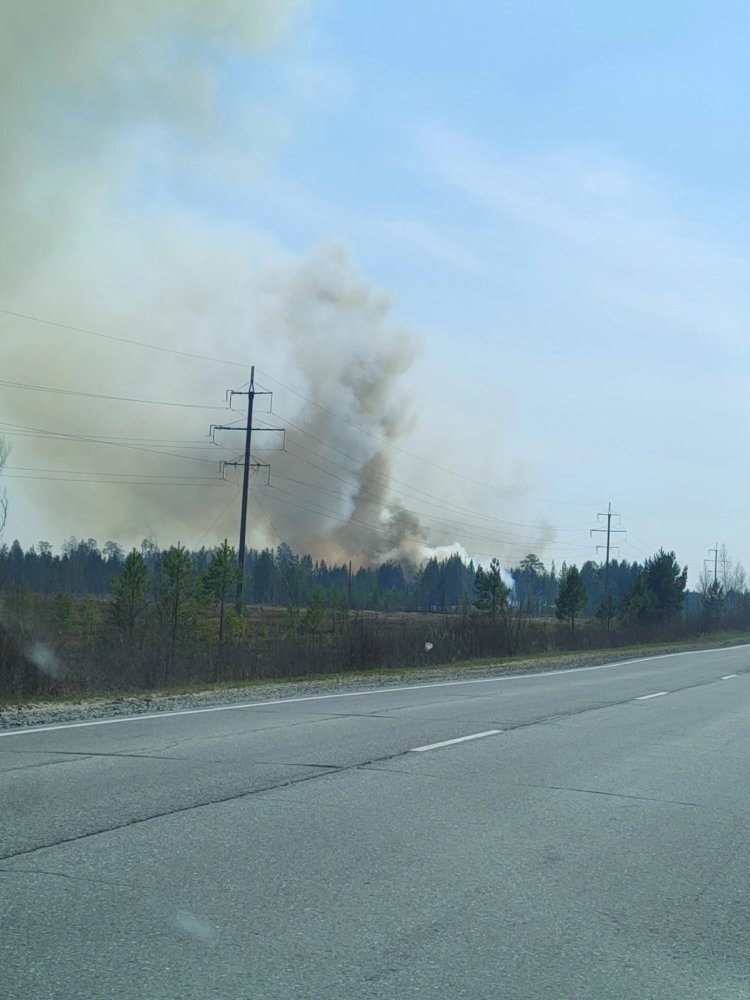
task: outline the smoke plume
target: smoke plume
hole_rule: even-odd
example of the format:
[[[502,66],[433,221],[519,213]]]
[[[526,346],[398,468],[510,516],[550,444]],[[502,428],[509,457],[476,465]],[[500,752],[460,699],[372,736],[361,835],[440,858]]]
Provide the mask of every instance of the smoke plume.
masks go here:
[[[242,421],[241,403],[227,411],[224,390],[246,386],[255,363],[257,388],[275,393],[256,397],[255,424],[287,427],[285,450],[280,435],[266,431],[254,435],[253,458],[272,464],[270,487],[263,467],[254,472],[249,542],[258,545],[285,543],[327,559],[369,563],[393,556],[417,563],[436,546],[456,543],[450,529],[427,531],[417,515],[396,499],[392,471],[394,450],[415,421],[406,381],[418,346],[416,338],[395,320],[391,302],[361,274],[344,244],[326,241],[302,257],[292,255],[251,222],[199,208],[185,192],[209,178],[229,178],[234,193],[272,167],[275,152],[309,110],[296,82],[307,10],[303,0],[130,0],[126,3],[0,0],[0,308],[0,378],[16,383],[1,387],[0,431],[14,446],[7,473],[12,503],[7,533],[35,541],[23,524],[45,525],[43,534],[57,544],[66,536],[112,538],[130,546],[148,535],[160,544],[210,545],[237,532],[239,468],[229,463],[221,480],[218,463],[236,461],[243,449],[240,431],[218,431],[212,445],[208,426]],[[47,326],[8,314],[8,309],[72,327]],[[154,344],[176,353],[154,352],[122,341]],[[105,338],[88,336],[74,327],[105,333]]]
[[[417,559],[425,532],[392,498],[389,448],[409,427],[410,414],[400,384],[414,357],[415,339],[392,320],[390,302],[361,276],[344,246],[329,242],[302,259],[289,256],[264,235],[239,225],[212,224],[171,203],[149,204],[152,193],[141,181],[155,147],[173,173],[185,152],[221,171],[232,157],[221,97],[223,58],[232,53],[251,65],[301,22],[302,5],[282,2],[132,0],[127,5],[81,0],[74,5],[2,2],[0,85],[9,99],[0,105],[0,210],[4,235],[0,277],[2,307],[163,347],[258,365],[258,388],[267,372],[278,417],[262,412],[269,397],[257,396],[256,422],[288,425],[285,452],[278,434],[256,434],[253,456],[273,463],[271,487],[264,486],[263,469],[254,476],[257,505],[251,509],[251,540],[257,544],[285,541],[323,556],[368,561],[391,554]],[[233,483],[240,471],[230,465],[226,484],[218,479],[219,462],[239,457],[242,434],[219,431],[210,447],[208,424],[237,421],[241,413],[223,412],[224,390],[247,381],[249,370],[149,351],[5,315],[1,365],[7,379],[44,389],[6,388],[0,430],[13,436],[14,495],[42,513],[50,536],[98,534],[132,543],[150,533],[160,542],[212,543],[233,531],[239,501]],[[252,138],[241,146],[249,173],[280,132],[272,107],[252,113]],[[215,406],[216,411],[57,394],[46,389]],[[21,495],[14,474],[26,477]]]

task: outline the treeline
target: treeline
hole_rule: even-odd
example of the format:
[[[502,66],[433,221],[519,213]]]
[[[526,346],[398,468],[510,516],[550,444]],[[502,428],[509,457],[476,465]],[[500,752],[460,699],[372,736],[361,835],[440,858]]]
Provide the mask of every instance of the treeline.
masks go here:
[[[457,612],[474,602],[476,569],[473,562],[464,563],[457,554],[441,560],[431,558],[418,568],[389,560],[374,568],[331,563],[295,553],[284,543],[275,549],[249,550],[246,555],[244,589],[247,601],[254,604],[306,607],[316,589],[321,591],[327,604],[352,610]],[[66,593],[76,596],[105,596],[112,593],[112,581],[122,573],[126,553],[116,542],[108,541],[100,548],[95,540],[70,538],[56,555],[47,541],[24,550],[18,541],[0,547],[0,591],[21,586],[36,594]],[[533,552],[504,574],[512,603],[536,615],[554,616],[560,581],[568,569],[563,561],[559,574],[553,562],[549,570]],[[642,567],[637,563],[613,560],[609,566],[608,589],[619,608]],[[594,615],[604,596],[604,569],[599,563],[585,562],[580,571],[586,594],[585,614]],[[187,553],[193,575],[201,576],[214,559],[215,550],[204,547]],[[138,550],[151,574],[156,573],[165,554],[152,541],[144,540]]]
[[[247,601],[254,604],[306,607],[316,587],[324,593],[328,603],[352,608],[389,611],[404,610],[446,610],[459,605],[466,595],[472,598],[475,569],[472,563],[465,565],[457,555],[441,561],[432,558],[419,568],[388,561],[376,567],[352,567],[351,563],[332,565],[307,555],[298,555],[285,543],[274,549],[251,549],[246,553],[244,589]],[[109,541],[100,549],[96,540],[70,538],[57,555],[47,541],[24,550],[18,541],[0,547],[0,589],[23,587],[37,594],[65,593],[80,596],[103,596],[111,594],[113,581],[122,573],[126,554],[117,543]],[[157,573],[166,553],[149,540],[144,540],[138,551],[151,575]],[[192,574],[199,576],[208,569],[216,550],[204,548],[187,552]]]
[[[576,591],[575,610],[579,618],[646,622],[663,618],[666,606],[663,592],[667,580],[681,581],[669,612],[736,621],[750,613],[750,599],[745,570],[722,550],[715,575],[704,570],[696,592],[687,592],[687,569],[679,567],[674,553],[661,552],[643,563],[612,560],[608,566],[588,560],[578,569],[563,562],[558,572],[553,561],[549,568],[532,552],[516,566],[503,571],[495,560],[494,570],[506,591],[505,603],[535,617],[559,617],[560,592],[571,571],[575,570]],[[457,554],[443,559],[431,558],[418,567],[388,561],[373,567],[333,564],[295,553],[287,544],[272,548],[247,550],[245,564],[244,591],[245,601],[255,605],[306,608],[314,598],[327,607],[356,611],[460,613],[476,606],[478,570],[471,561],[465,564]],[[0,546],[0,597],[20,588],[34,594],[112,597],[128,560],[121,546],[109,540],[100,548],[95,540],[70,538],[56,555],[47,541],[24,550],[18,541]],[[160,550],[151,540],[144,540],[136,552],[155,596],[163,564],[171,550]],[[188,564],[190,577],[199,580],[205,577],[226,543],[218,549],[205,548],[193,551],[177,546]]]

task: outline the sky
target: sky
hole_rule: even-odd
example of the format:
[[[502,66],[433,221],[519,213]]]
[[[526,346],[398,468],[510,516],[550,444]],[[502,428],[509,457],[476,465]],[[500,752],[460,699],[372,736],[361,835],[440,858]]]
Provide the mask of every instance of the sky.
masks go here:
[[[240,436],[225,432],[212,452],[207,425],[241,418],[223,410],[225,389],[244,386],[255,364],[264,422],[287,427],[287,450],[278,434],[257,434],[255,457],[272,468],[254,470],[250,536],[255,544],[289,543],[327,558],[420,558],[450,549],[511,565],[533,550],[549,565],[603,558],[600,514],[613,504],[619,557],[639,561],[661,547],[675,551],[694,584],[716,542],[750,567],[744,505],[750,478],[747,459],[750,287],[747,4],[724,2],[503,2],[499,0],[269,3],[217,0],[208,15],[197,0],[122,5],[78,0],[40,28],[39,3],[1,2],[6,47],[2,143],[11,152],[0,210],[5,216],[0,285],[0,430],[12,448],[3,478],[11,504],[3,541],[62,543],[66,537],[211,544],[238,531],[237,469],[210,483],[220,459],[235,459]],[[162,404],[67,395],[72,391]],[[168,350],[231,361],[221,365]]]

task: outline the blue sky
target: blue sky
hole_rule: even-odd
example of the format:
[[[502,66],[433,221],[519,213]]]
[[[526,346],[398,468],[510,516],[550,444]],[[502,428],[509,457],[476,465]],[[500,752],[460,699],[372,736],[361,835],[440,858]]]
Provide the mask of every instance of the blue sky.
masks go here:
[[[129,143],[129,167],[113,198],[121,211],[147,227],[171,213],[301,259],[329,241],[344,244],[367,281],[392,299],[395,320],[412,333],[419,347],[402,389],[414,413],[414,429],[399,445],[431,462],[431,488],[468,507],[534,524],[562,526],[548,535],[543,557],[581,561],[597,555],[588,531],[610,499],[628,531],[620,555],[640,559],[662,545],[690,565],[692,583],[716,540],[750,566],[744,509],[748,487],[747,450],[750,288],[748,122],[750,7],[743,3],[457,2],[453,0],[367,3],[313,2],[304,5],[276,45],[258,53],[230,40],[175,33],[164,52],[178,61],[194,48],[211,81],[218,114],[185,129],[142,112],[120,123],[119,141]],[[399,451],[395,472],[416,482],[426,469]],[[80,303],[73,322],[105,322]],[[436,465],[453,470],[443,484]]]
[[[314,9],[306,33],[290,47],[293,63],[301,48],[320,79],[319,107],[301,115],[238,204],[241,212],[299,252],[328,235],[346,239],[365,273],[397,299],[398,312],[423,337],[422,378],[449,397],[451,421],[463,422],[467,436],[481,442],[493,421],[502,422],[506,443],[529,463],[533,494],[563,501],[613,501],[638,539],[623,555],[665,544],[696,568],[718,537],[736,557],[750,558],[744,527],[748,353],[747,143],[750,8],[741,3],[440,3],[326,4]],[[209,210],[234,216],[238,208],[231,188],[206,186],[203,191]],[[419,428],[419,447],[430,447],[429,433]],[[531,509],[554,520],[549,507]]]

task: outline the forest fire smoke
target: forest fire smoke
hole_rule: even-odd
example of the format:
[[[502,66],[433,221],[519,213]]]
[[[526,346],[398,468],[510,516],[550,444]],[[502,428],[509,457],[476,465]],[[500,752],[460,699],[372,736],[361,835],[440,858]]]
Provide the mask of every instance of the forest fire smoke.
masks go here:
[[[420,404],[404,382],[417,352],[417,339],[396,321],[390,301],[360,274],[345,244],[332,240],[299,257],[284,251],[251,217],[227,208],[215,210],[228,177],[241,198],[296,121],[288,88],[299,102],[299,49],[284,53],[305,20],[303,0],[212,0],[135,0],[124,6],[85,0],[69,5],[0,0],[0,221],[4,235],[0,274],[3,393],[0,432],[14,447],[6,474],[11,497],[10,534],[19,511],[29,511],[56,545],[69,535],[137,544],[147,535],[159,544],[211,545],[235,536],[240,501],[236,483],[219,479],[220,461],[237,459],[240,435],[224,431],[212,447],[208,426],[243,418],[222,408],[226,389],[240,387],[256,364],[259,388],[274,390],[272,417],[256,409],[258,421],[287,427],[285,451],[274,434],[254,434],[253,458],[272,464],[271,486],[254,474],[248,542],[256,546],[285,543],[321,558],[367,564],[394,557],[417,565],[440,546],[456,545],[457,530],[424,527],[411,499],[397,500],[392,470],[402,437],[411,431]],[[248,107],[237,107],[236,79],[227,79],[227,63],[270,78]],[[420,467],[420,488],[441,495],[442,476]],[[53,321],[48,327],[11,312]]]
[[[144,156],[142,136],[159,131],[161,152],[172,170],[186,143],[222,168],[228,158],[219,108],[220,74],[216,51],[231,44],[250,59],[299,17],[301,6],[276,0],[248,5],[238,0],[173,3],[142,0],[117,8],[91,0],[58,11],[38,2],[2,2],[4,90],[13,100],[3,102],[0,195],[6,254],[0,265],[0,289],[4,307],[172,349],[257,363],[296,391],[276,393],[275,402],[289,421],[287,451],[273,454],[272,488],[256,487],[260,507],[251,518],[251,543],[284,541],[328,558],[376,559],[395,554],[418,562],[425,533],[414,516],[393,502],[390,485],[390,447],[410,426],[399,384],[414,357],[415,339],[391,320],[389,302],[358,273],[344,245],[321,246],[304,259],[289,258],[261,234],[230,224],[209,224],[137,191]],[[104,534],[131,543],[146,535],[211,543],[231,530],[232,512],[206,531],[233,492],[210,481],[227,452],[207,448],[207,424],[221,413],[60,395],[54,389],[218,407],[238,369],[165,355],[57,329],[35,326],[4,316],[3,368],[17,381],[42,388],[34,392],[11,387],[7,393],[16,467],[46,482],[25,479],[25,499],[43,509],[50,533]],[[258,449],[279,444],[269,435],[256,435]],[[218,444],[231,451],[238,438],[224,434]],[[90,473],[86,486],[66,481]],[[203,442],[193,450],[178,442]]]

